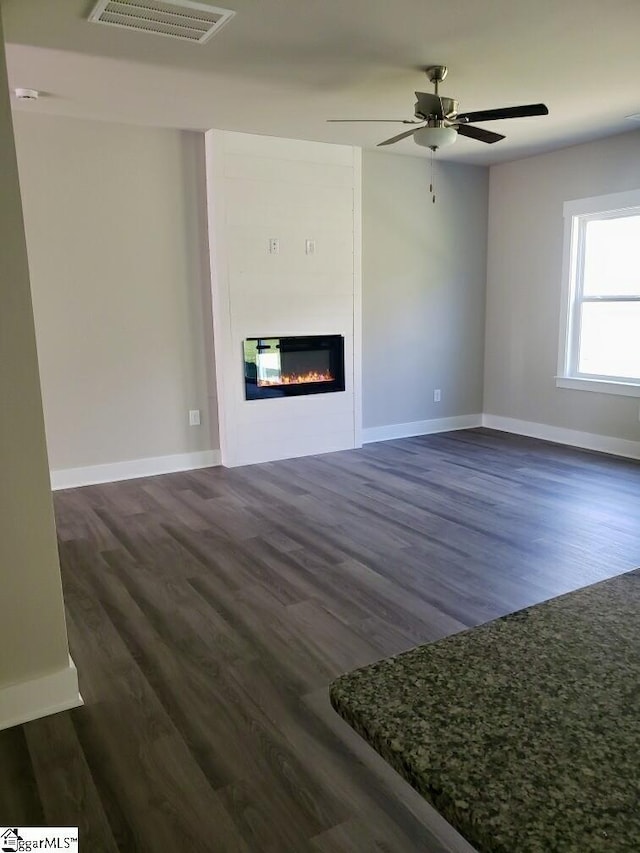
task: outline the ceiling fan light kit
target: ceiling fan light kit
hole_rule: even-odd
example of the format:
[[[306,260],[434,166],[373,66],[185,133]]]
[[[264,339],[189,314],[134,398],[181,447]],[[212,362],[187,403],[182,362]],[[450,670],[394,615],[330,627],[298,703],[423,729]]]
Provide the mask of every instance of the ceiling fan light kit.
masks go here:
[[[456,141],[457,133],[454,128],[442,125],[427,126],[416,129],[413,133],[413,138],[415,143],[420,146],[428,148],[434,151],[451,145]]]

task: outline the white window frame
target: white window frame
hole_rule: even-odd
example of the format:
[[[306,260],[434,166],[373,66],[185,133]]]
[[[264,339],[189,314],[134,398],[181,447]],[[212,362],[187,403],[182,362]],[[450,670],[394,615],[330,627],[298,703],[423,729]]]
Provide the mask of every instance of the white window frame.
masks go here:
[[[580,324],[577,319],[582,301],[616,301],[616,297],[610,299],[582,296],[583,281],[584,237],[587,222],[593,219],[616,218],[628,215],[640,215],[640,189],[623,192],[565,202],[563,210],[564,220],[564,235],[559,355],[556,387],[628,396],[640,397],[640,381],[624,378],[584,374],[578,373],[577,364],[579,345]],[[618,297],[618,301],[640,301],[640,297]]]

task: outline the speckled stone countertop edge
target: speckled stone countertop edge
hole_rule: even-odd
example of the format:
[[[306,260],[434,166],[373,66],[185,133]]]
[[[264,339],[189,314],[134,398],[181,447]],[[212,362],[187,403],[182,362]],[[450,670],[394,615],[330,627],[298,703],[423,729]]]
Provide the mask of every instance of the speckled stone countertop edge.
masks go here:
[[[490,828],[475,820],[469,808],[458,809],[452,796],[437,786],[437,779],[429,779],[412,765],[410,753],[406,756],[401,748],[394,748],[388,737],[388,733],[377,731],[375,713],[367,721],[350,712],[348,698],[343,695],[342,686],[349,685],[349,680],[358,674],[365,674],[396,662],[402,669],[402,659],[434,645],[442,647],[451,642],[459,642],[462,636],[474,633],[479,636],[495,630],[497,625],[526,620],[527,616],[532,610],[539,614],[573,598],[576,602],[612,582],[627,578],[640,577],[640,568],[638,568],[551,598],[432,642],[420,644],[388,658],[384,658],[337,677],[329,686],[329,698],[334,710],[390,765],[417,791],[464,837],[482,853],[517,853],[494,836]],[[548,852],[541,846],[540,853]]]
[[[431,785],[426,785],[420,775],[415,772],[410,762],[404,761],[401,753],[393,750],[388,740],[375,731],[370,729],[351,713],[346,705],[342,704],[336,694],[341,683],[356,674],[370,669],[383,662],[397,661],[426,645],[438,643],[491,626],[497,621],[503,620],[573,593],[569,592],[560,596],[551,598],[537,604],[525,607],[479,625],[463,629],[440,639],[425,643],[420,643],[394,655],[378,660],[338,676],[329,686],[329,697],[332,707],[358,735],[362,738],[409,784],[428,801],[450,825],[466,839],[473,838],[476,845],[484,835],[483,829],[470,819],[467,811],[461,812],[449,796],[443,791]],[[516,853],[501,846],[496,846],[493,839],[485,838],[485,849],[494,853]]]
[[[361,725],[335,697],[332,684],[329,691],[330,702],[335,711],[413,788],[431,804],[446,821],[470,843],[478,845],[478,839],[484,839],[484,849],[493,853],[517,853],[494,843],[494,839],[484,838],[485,834],[481,826],[470,820],[467,811],[461,812],[445,792],[434,787],[425,785],[420,775],[415,773],[411,764],[402,760],[401,754],[393,750],[388,741],[373,731],[369,731],[366,726]],[[392,656],[398,657],[407,652]],[[468,840],[474,838],[473,842]]]
[[[438,639],[416,644],[402,651],[390,656],[382,657],[362,666],[341,674],[334,679],[329,686],[329,691],[332,707],[338,711],[333,701],[332,694],[332,687],[343,679],[347,679],[355,674],[371,668],[382,662],[388,662],[397,660],[425,646],[430,646],[436,643],[441,644],[468,633],[488,629],[496,623],[518,618],[532,610],[542,608],[550,604],[559,602],[572,596],[576,593],[581,593],[595,589],[616,579],[636,574],[640,575],[640,566],[584,586],[542,600],[478,624],[467,627]]]

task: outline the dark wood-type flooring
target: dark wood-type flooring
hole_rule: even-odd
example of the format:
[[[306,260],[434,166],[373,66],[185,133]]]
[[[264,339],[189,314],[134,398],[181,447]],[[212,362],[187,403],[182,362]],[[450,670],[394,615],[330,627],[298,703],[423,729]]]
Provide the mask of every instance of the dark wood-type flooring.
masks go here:
[[[71,651],[79,671],[85,706],[0,733],[0,825],[80,825],[83,851],[218,851],[352,853],[464,850],[427,804],[351,731],[328,705],[327,684],[340,673],[640,565],[640,464],[484,430],[474,430],[370,445],[360,450],[228,470],[218,468],[58,492],[55,501]]]

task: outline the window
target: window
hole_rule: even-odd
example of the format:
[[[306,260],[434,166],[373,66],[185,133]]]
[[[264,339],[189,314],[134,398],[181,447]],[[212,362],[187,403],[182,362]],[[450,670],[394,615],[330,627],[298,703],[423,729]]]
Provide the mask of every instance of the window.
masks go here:
[[[565,241],[563,307],[558,386],[640,396],[640,190],[565,203],[564,209],[565,221]]]

